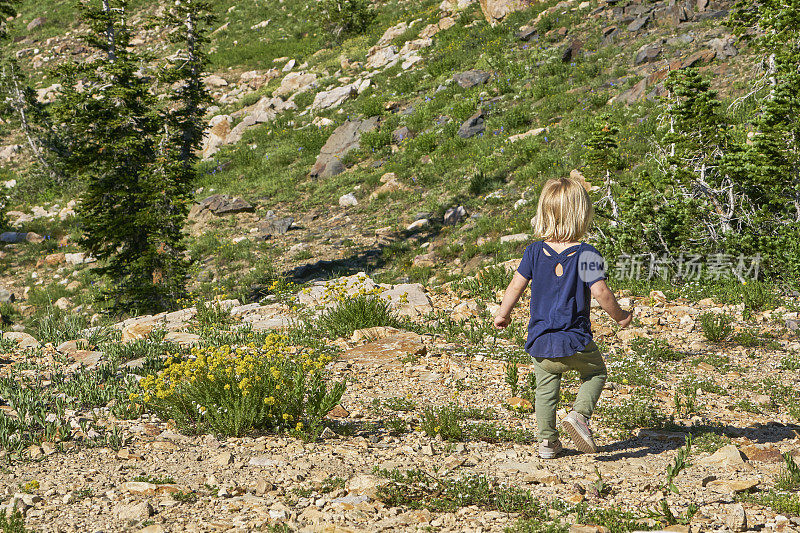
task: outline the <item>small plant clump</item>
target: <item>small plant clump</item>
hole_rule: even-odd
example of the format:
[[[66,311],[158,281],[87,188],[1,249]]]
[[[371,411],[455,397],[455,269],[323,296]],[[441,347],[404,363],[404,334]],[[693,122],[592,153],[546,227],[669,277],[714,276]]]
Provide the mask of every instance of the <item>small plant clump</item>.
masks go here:
[[[711,342],[720,342],[729,337],[732,332],[732,327],[731,325],[732,319],[728,314],[704,313],[700,315],[700,324],[704,335],[707,340]]]
[[[345,389],[344,382],[333,383],[330,388],[323,371],[324,366],[330,359],[311,350],[292,353],[284,337],[274,334],[267,337],[263,345],[230,346],[194,348],[188,358],[167,360],[164,370],[147,376],[141,382],[141,392],[132,395],[132,400],[141,402],[164,420],[171,419],[183,430],[196,433],[210,431],[220,435],[239,436],[251,430],[283,428],[310,432],[311,436],[320,431],[322,418],[338,403]]]

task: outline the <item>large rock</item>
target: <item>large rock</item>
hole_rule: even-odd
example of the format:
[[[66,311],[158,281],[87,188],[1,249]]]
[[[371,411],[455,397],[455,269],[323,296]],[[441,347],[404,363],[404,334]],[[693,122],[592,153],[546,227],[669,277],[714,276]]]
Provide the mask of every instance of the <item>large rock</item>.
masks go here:
[[[29,32],[39,28],[44,25],[47,21],[47,19],[43,17],[37,17],[27,24],[26,28]]]
[[[241,198],[220,194],[214,194],[202,200],[193,206],[189,214],[189,218],[194,220],[211,218],[209,215],[222,216],[246,212],[253,212],[255,209],[251,204]]]
[[[340,160],[351,150],[359,148],[359,141],[362,133],[372,131],[378,127],[379,117],[373,117],[361,120],[349,120],[334,130],[322,148],[320,153],[308,176],[323,178],[332,176],[342,172],[346,169]]]
[[[210,120],[209,124],[209,128],[206,132],[201,150],[203,159],[207,159],[214,155],[225,143],[228,136],[231,130],[232,118],[228,115],[217,115]]]
[[[684,7],[677,5],[671,5],[655,11],[654,15],[656,23],[660,26],[676,28],[681,23],[688,20],[688,14]]]
[[[717,57],[724,58],[738,56],[738,49],[732,44],[735,42],[735,38],[731,36],[721,38],[717,38],[710,40],[708,44],[711,49],[715,51]]]
[[[477,85],[486,83],[490,77],[490,73],[482,70],[470,70],[468,71],[454,74],[453,77],[454,81],[462,88],[468,89]]]
[[[320,92],[316,95],[311,107],[312,110],[318,110],[337,107],[350,98],[358,94],[357,88],[354,83],[340,87],[337,87],[328,91],[324,91]]]
[[[114,507],[114,515],[116,515],[117,519],[123,522],[141,522],[153,515],[153,509],[149,502],[144,501],[139,503],[126,505],[127,504],[119,504]]]
[[[281,96],[296,93],[304,92],[311,89],[315,84],[317,79],[316,74],[310,73],[294,72],[286,75],[282,81],[280,86],[274,91],[273,96]]]
[[[697,463],[701,465],[726,469],[731,470],[735,470],[743,468],[747,464],[742,454],[735,445],[731,444],[718,449],[715,453],[708,457],[700,459]]]
[[[462,138],[469,138],[475,135],[482,134],[485,130],[484,114],[482,110],[479,110],[462,124],[457,133]]]
[[[397,46],[393,45],[392,45],[382,47],[378,46],[371,47],[368,53],[367,61],[365,67],[368,69],[376,69],[384,67],[393,66],[399,59],[399,54]]]
[[[395,39],[405,33],[408,28],[408,24],[405,22],[401,22],[387,29],[379,40],[377,44],[380,45],[384,45],[388,44]]]
[[[359,294],[369,293],[374,294],[389,303],[391,307],[398,315],[414,317],[430,313],[433,309],[431,301],[422,285],[417,283],[391,285],[387,284],[377,284],[363,272],[325,282],[318,282],[311,286],[308,291],[301,292],[298,296],[298,303],[305,305],[314,306],[325,309],[336,305],[337,301],[336,295],[340,294],[345,297],[353,297]]]
[[[493,26],[500,22],[510,13],[524,9],[527,4],[521,0],[480,0],[481,9],[488,23]]]
[[[260,240],[264,240],[270,237],[280,235],[286,234],[294,222],[294,217],[273,217],[275,216],[266,218],[259,223],[257,239]]]
[[[650,45],[646,45],[640,48],[637,53],[634,60],[634,65],[639,65],[645,63],[655,62],[662,52],[662,46],[659,44],[652,44]]]
[[[3,339],[16,341],[18,345],[22,349],[37,348],[41,345],[34,337],[29,334],[22,332],[9,331],[2,334]]]

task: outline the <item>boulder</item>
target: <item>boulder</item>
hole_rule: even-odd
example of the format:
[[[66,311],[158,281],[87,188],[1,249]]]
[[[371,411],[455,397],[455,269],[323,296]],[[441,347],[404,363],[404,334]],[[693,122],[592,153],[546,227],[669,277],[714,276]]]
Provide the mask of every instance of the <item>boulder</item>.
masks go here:
[[[466,209],[462,206],[458,206],[456,207],[452,207],[447,210],[443,218],[443,224],[447,226],[455,226],[464,219],[467,215]]]
[[[114,508],[114,515],[122,522],[141,522],[153,515],[153,509],[149,502],[144,501],[136,504],[117,504]]]
[[[317,110],[326,109],[339,106],[345,101],[350,98],[357,95],[358,91],[354,83],[342,87],[338,87],[328,91],[319,92],[311,105],[311,110]]]
[[[0,161],[8,161],[14,156],[22,150],[23,146],[19,144],[12,144],[0,148]]]
[[[735,38],[731,36],[721,38],[716,38],[709,41],[708,45],[715,52],[716,56],[722,58],[733,57],[738,55],[738,49],[732,44],[735,42]]]
[[[413,132],[406,126],[401,126],[394,130],[392,134],[393,141],[398,144],[413,137]]]
[[[214,194],[202,200],[193,206],[188,217],[192,219],[201,218],[204,211],[216,216],[222,216],[246,212],[254,212],[255,208],[249,203],[241,198],[220,194]]]
[[[225,79],[218,75],[213,74],[204,78],[204,82],[207,87],[214,88],[218,88],[227,87],[229,83]]]
[[[47,19],[43,17],[36,17],[27,24],[26,29],[30,32],[43,26],[47,21]]]
[[[460,137],[465,139],[483,133],[485,130],[484,111],[479,110],[461,125],[457,133]]]
[[[398,46],[390,45],[385,47],[375,46],[369,50],[365,67],[368,69],[376,69],[394,65],[399,59]]]
[[[261,221],[258,226],[258,233],[256,238],[259,240],[264,240],[272,236],[283,235],[287,233],[294,221],[294,217],[269,217]]]
[[[343,172],[345,168],[341,160],[348,152],[359,147],[359,141],[362,133],[372,131],[378,127],[379,117],[372,117],[362,120],[349,120],[334,130],[326,142],[309,174],[310,177],[319,178],[329,177]]]
[[[672,5],[656,10],[654,13],[655,23],[660,26],[673,28],[678,26],[679,24],[688,20],[688,14],[684,7],[679,5]]]
[[[525,2],[521,0],[480,0],[480,6],[485,18],[489,24],[493,26],[500,22],[510,13],[521,10],[527,7]]]
[[[627,27],[628,31],[632,32],[636,32],[642,29],[646,25],[649,20],[649,15],[639,17],[631,22]]]
[[[490,77],[490,73],[482,70],[470,70],[468,71],[454,74],[453,77],[454,81],[461,87],[467,89],[471,88],[477,85],[486,83]]]
[[[576,39],[571,42],[562,52],[562,62],[568,63],[577,60],[579,56],[582,46],[582,41]]]
[[[29,334],[22,332],[9,331],[2,334],[4,335],[1,337],[5,340],[11,340],[16,341],[20,349],[38,348],[40,344],[34,337]]]
[[[281,96],[296,93],[304,92],[311,89],[315,84],[317,79],[316,74],[310,73],[294,72],[286,75],[282,81],[280,86],[274,91],[273,96]]]
[[[377,45],[384,45],[388,44],[395,39],[405,33],[408,28],[408,24],[405,22],[401,22],[387,29],[382,36],[378,41]]]
[[[231,129],[232,119],[229,115],[217,115],[210,120],[209,124],[209,128],[206,132],[201,150],[203,158],[207,159],[217,152],[221,146],[225,144],[226,139],[230,133]]]
[[[4,232],[0,234],[0,242],[12,244],[20,243],[25,241],[26,233],[22,232]]]
[[[340,207],[349,207],[358,205],[358,201],[353,193],[348,193],[341,196],[338,202]]]
[[[637,53],[634,60],[634,65],[639,65],[645,63],[655,62],[662,52],[662,46],[659,44],[652,44],[650,45],[646,45],[640,48]]]

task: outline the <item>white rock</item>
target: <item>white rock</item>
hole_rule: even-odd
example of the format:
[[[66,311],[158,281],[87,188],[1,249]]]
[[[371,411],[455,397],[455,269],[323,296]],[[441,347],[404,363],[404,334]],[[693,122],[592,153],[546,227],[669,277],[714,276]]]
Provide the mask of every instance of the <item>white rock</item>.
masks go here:
[[[526,242],[531,239],[530,235],[525,233],[519,233],[517,234],[507,235],[500,238],[500,243],[513,243]]]
[[[343,207],[355,206],[359,204],[356,198],[353,193],[349,193],[342,195],[339,199],[339,205]]]

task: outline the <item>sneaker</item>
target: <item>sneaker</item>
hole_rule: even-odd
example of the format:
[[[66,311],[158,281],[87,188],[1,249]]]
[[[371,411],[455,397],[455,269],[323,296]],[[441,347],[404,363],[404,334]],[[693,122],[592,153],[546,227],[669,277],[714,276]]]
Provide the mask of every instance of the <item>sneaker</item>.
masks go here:
[[[569,435],[578,450],[585,453],[597,453],[597,447],[593,439],[591,430],[586,419],[582,414],[572,411],[562,421],[562,426]]]
[[[552,459],[556,457],[563,449],[562,445],[558,439],[554,441],[543,440],[541,443],[540,441],[538,450],[540,458],[545,459]]]

